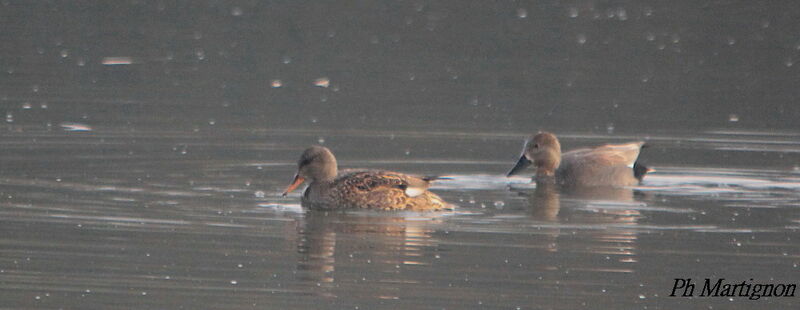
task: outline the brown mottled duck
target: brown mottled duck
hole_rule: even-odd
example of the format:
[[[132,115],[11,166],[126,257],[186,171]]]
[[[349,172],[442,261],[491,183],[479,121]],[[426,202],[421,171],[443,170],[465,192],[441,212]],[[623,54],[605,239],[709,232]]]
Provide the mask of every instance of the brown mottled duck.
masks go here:
[[[301,202],[303,206],[312,209],[338,209],[353,208],[387,210],[432,211],[454,208],[451,204],[447,203],[437,195],[427,190],[431,182],[438,177],[417,177],[390,171],[346,171],[339,175],[336,159],[330,150],[321,146],[312,146],[304,151],[298,162],[298,169],[293,181],[286,189],[284,196],[307,180],[309,184],[302,197]]]

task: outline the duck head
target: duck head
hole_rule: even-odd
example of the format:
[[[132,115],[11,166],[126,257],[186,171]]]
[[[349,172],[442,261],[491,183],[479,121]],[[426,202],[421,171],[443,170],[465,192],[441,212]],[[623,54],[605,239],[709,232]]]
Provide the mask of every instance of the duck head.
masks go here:
[[[309,180],[311,183],[319,181],[325,182],[334,180],[338,172],[336,159],[332,153],[328,148],[320,146],[312,146],[305,150],[298,161],[298,169],[291,184],[286,189],[283,196],[294,190],[306,180]]]
[[[536,167],[537,177],[549,176],[553,176],[561,161],[561,149],[559,141],[554,134],[547,132],[540,132],[527,140],[523,149],[522,155],[514,167],[508,172],[507,176],[511,176],[520,172],[532,164]]]

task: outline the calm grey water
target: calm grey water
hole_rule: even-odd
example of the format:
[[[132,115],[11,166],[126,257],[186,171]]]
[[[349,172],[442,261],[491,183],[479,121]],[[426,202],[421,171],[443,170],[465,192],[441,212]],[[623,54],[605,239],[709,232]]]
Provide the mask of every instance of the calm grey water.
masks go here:
[[[0,4],[0,108],[7,114],[0,130],[0,307],[18,309],[320,309],[426,308],[569,309],[795,309],[800,298],[668,298],[675,278],[724,278],[733,282],[800,283],[800,108],[799,104],[800,6],[779,1],[661,3],[653,1],[380,1],[351,3],[296,1],[227,1],[71,3],[3,0]],[[343,168],[383,168],[412,173],[448,175],[432,189],[459,209],[443,213],[346,212],[336,213],[305,212],[299,205],[299,192],[284,198],[279,194],[291,180],[298,155],[311,143],[331,147]],[[541,128],[558,133],[565,148],[647,139],[641,159],[657,170],[639,187],[614,191],[559,192],[531,185],[528,176],[505,178],[527,135]]]

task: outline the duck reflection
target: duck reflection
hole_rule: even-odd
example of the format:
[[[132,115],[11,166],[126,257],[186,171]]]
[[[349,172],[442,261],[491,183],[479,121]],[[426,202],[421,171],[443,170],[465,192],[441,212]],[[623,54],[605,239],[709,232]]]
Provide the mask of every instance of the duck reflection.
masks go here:
[[[597,187],[563,187],[553,183],[543,182],[538,182],[535,189],[525,191],[513,190],[527,199],[529,216],[536,221],[559,223],[553,226],[547,226],[552,239],[551,251],[559,251],[559,244],[558,239],[577,234],[589,234],[589,243],[584,249],[594,254],[607,255],[619,262],[625,263],[636,262],[637,220],[642,217],[638,209],[643,203],[636,200],[638,196],[631,188]],[[632,272],[631,268],[609,267],[602,267],[607,271]],[[565,234],[564,229],[569,229],[571,233]],[[595,267],[587,266],[586,268],[595,269]]]
[[[400,274],[409,265],[430,265],[436,254],[437,240],[432,237],[434,230],[431,226],[441,222],[437,215],[402,213],[375,213],[360,211],[334,211],[308,210],[299,231],[297,271],[300,279],[316,286],[331,288],[342,282],[350,283],[364,281],[397,282],[414,281],[410,279],[404,279]],[[358,268],[360,272],[341,272],[351,277],[361,275],[353,279],[337,279],[336,268]],[[393,298],[391,293],[384,292],[377,294],[379,298]],[[322,295],[334,295],[329,290]],[[392,277],[384,279],[388,274]]]
[[[555,222],[562,221],[574,221],[586,214],[570,212],[559,217],[563,204],[585,210],[594,206],[609,206],[618,205],[602,212],[590,214],[585,218],[591,222],[609,222],[609,215],[617,216],[622,215],[627,217],[641,215],[635,210],[628,210],[624,212],[617,212],[625,206],[638,204],[633,190],[629,188],[597,187],[565,188],[553,183],[539,182],[533,191],[526,191],[511,189],[519,195],[527,198],[529,211],[532,218],[538,220]],[[617,224],[618,221],[611,221]]]

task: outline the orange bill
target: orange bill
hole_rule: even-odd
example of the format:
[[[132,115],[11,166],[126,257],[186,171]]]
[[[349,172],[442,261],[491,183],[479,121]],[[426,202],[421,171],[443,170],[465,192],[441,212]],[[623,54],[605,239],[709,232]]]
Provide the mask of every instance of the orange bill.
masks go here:
[[[302,177],[298,175],[295,175],[293,182],[287,187],[285,191],[282,195],[285,196],[290,192],[297,188],[297,187],[303,183],[305,179]]]

